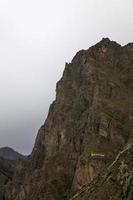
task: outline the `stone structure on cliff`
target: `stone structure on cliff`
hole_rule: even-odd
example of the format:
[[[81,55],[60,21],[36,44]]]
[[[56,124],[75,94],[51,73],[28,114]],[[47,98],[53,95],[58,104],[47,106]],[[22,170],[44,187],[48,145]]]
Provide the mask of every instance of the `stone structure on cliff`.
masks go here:
[[[56,91],[56,98],[50,107],[48,116],[44,124],[39,130],[33,150],[28,159],[18,164],[16,172],[12,182],[6,186],[5,197],[6,200],[68,200],[75,193],[93,181],[97,180],[98,175],[105,172],[108,167],[114,160],[117,155],[123,148],[130,138],[132,138],[133,124],[133,43],[129,44],[123,47],[115,42],[111,41],[106,38],[87,50],[82,50],[78,52],[71,62],[66,64],[63,76],[57,84]],[[100,199],[98,197],[94,199]]]
[[[132,200],[133,198],[133,139],[131,139],[125,146],[122,151],[118,154],[116,158],[113,162],[104,173],[99,176],[90,183],[83,188],[72,197],[71,200],[105,200],[109,199],[116,200]]]

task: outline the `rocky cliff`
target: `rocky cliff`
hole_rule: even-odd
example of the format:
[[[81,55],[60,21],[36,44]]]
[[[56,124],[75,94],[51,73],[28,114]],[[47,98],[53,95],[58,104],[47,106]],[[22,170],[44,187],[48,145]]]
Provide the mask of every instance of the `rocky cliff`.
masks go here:
[[[67,200],[76,192],[89,183],[93,182],[99,174],[104,173],[108,167],[114,160],[117,155],[132,136],[133,124],[133,44],[131,43],[123,47],[115,42],[111,41],[106,38],[87,50],[82,50],[78,52],[71,62],[66,64],[63,76],[57,84],[56,90],[56,98],[50,107],[48,116],[44,124],[40,129],[38,133],[33,151],[29,158],[18,165],[13,181],[6,187],[5,200]]]
[[[92,182],[88,185],[83,188],[75,195],[74,196],[71,200],[105,200],[109,199],[116,200],[132,200],[133,198],[133,140],[132,138],[123,149],[117,156],[113,163],[109,166],[105,173],[99,176]]]

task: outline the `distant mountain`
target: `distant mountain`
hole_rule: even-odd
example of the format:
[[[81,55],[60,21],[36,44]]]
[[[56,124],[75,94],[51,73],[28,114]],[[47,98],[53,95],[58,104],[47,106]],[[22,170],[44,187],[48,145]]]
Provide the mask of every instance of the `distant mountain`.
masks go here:
[[[3,147],[1,148],[0,149],[0,157],[5,158],[5,159],[15,161],[19,159],[24,159],[27,157],[17,152],[11,148],[9,147]]]
[[[3,147],[1,148],[0,149],[0,200],[3,200],[4,187],[8,182],[12,180],[14,174],[16,169],[16,164],[18,160],[22,160],[26,159],[26,156],[24,156],[17,152],[12,149],[13,148],[7,147]]]
[[[5,179],[5,181],[9,179],[13,179],[12,178],[14,171],[15,166],[14,166],[13,162],[12,162],[1,157],[0,158],[0,178],[1,181],[1,176],[3,179],[4,181]],[[0,183],[0,184],[4,182],[2,182],[0,181]]]
[[[9,160],[8,160],[2,157],[0,157],[0,200],[3,200],[4,186],[9,182],[7,181],[11,181],[12,179],[16,168],[15,167],[15,163],[17,162]]]

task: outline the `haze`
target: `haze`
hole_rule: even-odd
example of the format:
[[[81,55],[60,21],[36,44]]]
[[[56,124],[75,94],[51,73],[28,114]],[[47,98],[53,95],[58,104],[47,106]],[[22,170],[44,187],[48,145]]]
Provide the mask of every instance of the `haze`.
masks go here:
[[[22,153],[27,154],[31,152],[38,129],[43,124],[48,112],[49,105],[55,99],[55,89],[56,83],[61,77],[66,62],[70,62],[75,53],[81,49],[86,49],[100,40],[104,37],[108,37],[112,40],[116,41],[123,45],[133,41],[133,11],[132,13],[133,4],[133,0],[66,0],[0,0],[0,146],[9,146]]]

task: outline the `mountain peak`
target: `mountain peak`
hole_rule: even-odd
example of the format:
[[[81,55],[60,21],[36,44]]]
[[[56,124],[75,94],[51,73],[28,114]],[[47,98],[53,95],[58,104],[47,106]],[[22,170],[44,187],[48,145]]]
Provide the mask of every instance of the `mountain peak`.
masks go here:
[[[40,199],[48,200],[68,200],[71,195],[86,185],[90,183],[107,169],[114,160],[130,138],[132,137],[133,123],[133,97],[132,93],[133,77],[133,63],[131,51],[114,42],[107,38],[103,38],[100,42],[86,50],[82,50],[76,54],[72,62],[66,65],[63,76],[57,85],[57,90],[56,99],[50,107],[48,116],[44,124],[40,129],[37,136],[34,148],[31,155],[17,169],[16,175],[6,193],[8,199],[12,200],[21,198],[21,200],[27,199],[30,200]],[[121,194],[122,186],[118,184],[117,188]],[[111,178],[111,183],[114,181]],[[123,198],[116,198],[116,200]]]
[[[108,43],[112,41],[107,37],[106,38],[102,38],[102,40],[101,41],[105,43]]]
[[[122,46],[118,43],[108,38],[102,38],[102,40],[100,41],[95,45],[92,47],[99,47],[102,46],[115,48],[113,47],[120,47]]]

